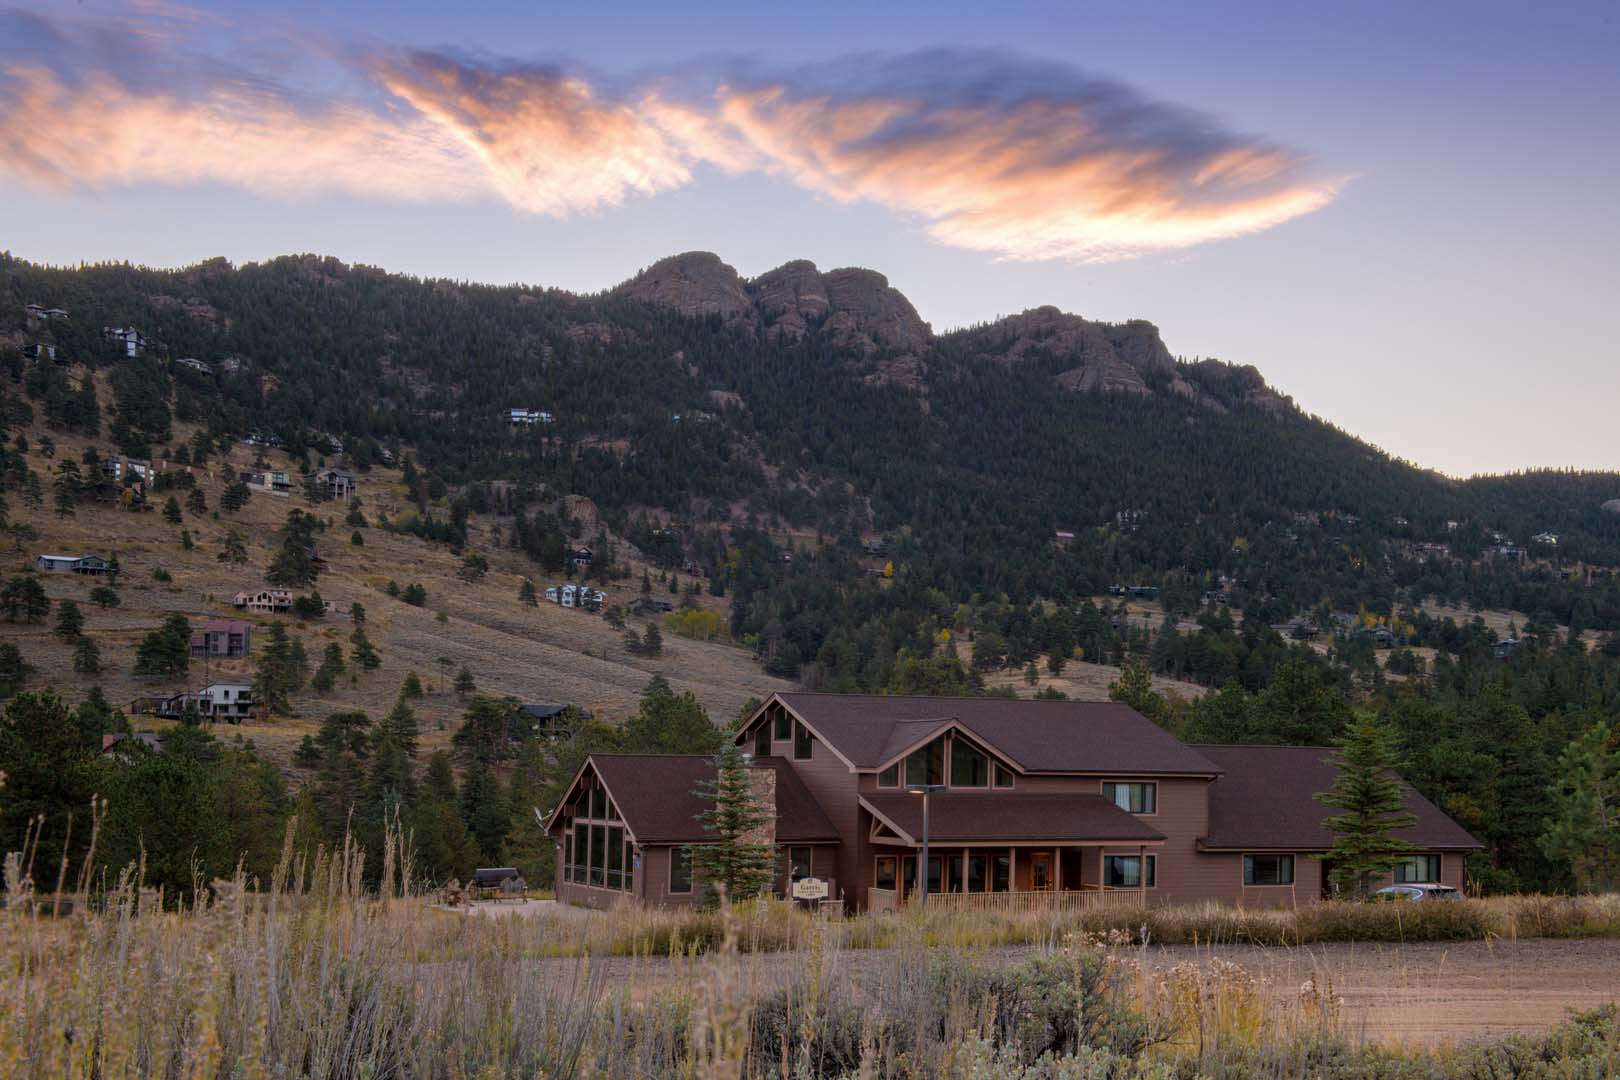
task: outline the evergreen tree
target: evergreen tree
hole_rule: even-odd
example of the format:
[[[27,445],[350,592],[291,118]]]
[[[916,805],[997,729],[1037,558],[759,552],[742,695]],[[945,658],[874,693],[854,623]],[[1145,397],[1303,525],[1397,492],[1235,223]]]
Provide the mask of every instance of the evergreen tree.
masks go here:
[[[267,643],[261,651],[257,670],[253,682],[255,701],[260,709],[267,714],[287,714],[291,712],[290,697],[302,687],[307,676],[307,657],[303,653],[302,644],[290,639],[283,624],[273,622],[269,627]],[[331,822],[323,819],[323,827],[330,826]]]
[[[547,802],[550,761],[546,745],[549,740],[531,739],[523,743],[515,762],[508,794],[510,818],[500,859],[502,864],[517,867],[526,881],[533,883],[552,882],[555,875],[554,842],[536,817],[536,812],[547,815],[554,807]]]
[[[89,600],[104,609],[117,608],[121,602],[118,592],[113,587],[103,585],[92,588],[89,595]]]
[[[637,712],[627,719],[623,727],[626,751],[640,753],[714,753],[721,742],[721,734],[695,695],[690,691],[677,695],[662,676],[654,675],[644,688]]]
[[[248,557],[246,550],[244,537],[235,528],[228,530],[222,544],[222,548],[218,556],[219,561],[224,561],[239,565],[245,563]]]
[[[492,862],[501,854],[510,820],[510,808],[498,777],[489,766],[480,760],[474,759],[466,771],[461,790],[461,811],[462,817],[483,858]]]
[[[530,579],[524,578],[521,582],[518,595],[521,602],[530,606],[537,606],[538,601],[536,588]]]
[[[93,751],[85,743],[78,721],[58,695],[47,693],[24,693],[9,701],[0,720],[0,773],[6,778],[0,802],[0,831],[10,845],[19,845],[32,820],[41,819],[39,849],[43,860],[59,859],[70,830],[69,817],[76,819],[71,827],[73,853],[82,852],[87,835],[83,820],[94,785]],[[8,642],[0,648],[15,648]]]
[[[763,829],[772,821],[772,814],[758,802],[741,750],[729,739],[722,744],[715,760],[717,775],[716,780],[704,782],[695,792],[708,806],[699,816],[706,834],[706,843],[691,847],[692,878],[705,884],[708,903],[715,903],[722,895],[731,902],[740,902],[763,893],[771,886],[776,868],[772,845],[762,841]]]
[[[84,615],[74,600],[68,598],[60,601],[57,607],[57,616],[53,629],[54,635],[64,642],[73,642],[79,639],[84,627]]]
[[[370,671],[377,669],[381,663],[381,659],[365,633],[362,625],[357,624],[350,637],[350,656],[354,665],[361,670]]]
[[[1365,711],[1355,716],[1345,735],[1334,743],[1339,748],[1331,760],[1339,772],[1330,791],[1316,794],[1316,799],[1342,812],[1323,821],[1323,826],[1334,835],[1334,846],[1323,855],[1334,892],[1364,899],[1373,884],[1383,875],[1389,873],[1413,846],[1392,834],[1416,823],[1417,817],[1404,809],[1404,788],[1395,776],[1399,763],[1392,738],[1373,712]]]
[[[94,640],[87,635],[80,635],[76,641],[72,666],[76,674],[94,675],[101,671],[99,648]]]
[[[244,507],[251,498],[251,491],[246,483],[239,480],[226,486],[220,498],[220,508],[227,513],[233,513]]]
[[[1558,761],[1557,780],[1550,791],[1553,813],[1547,820],[1539,842],[1548,857],[1568,864],[1580,889],[1610,893],[1620,888],[1620,734],[1606,722],[1596,723],[1567,745]]]
[[[17,645],[13,642],[0,643],[0,698],[8,698],[17,693],[25,683],[29,675],[36,669],[26,661]]]
[[[50,610],[50,601],[43,586],[36,576],[29,574],[13,576],[0,590],[0,610],[4,610],[7,620],[13,622],[35,623],[46,617]]]
[[[416,715],[405,699],[400,698],[382,722],[380,733],[384,734],[403,750],[408,757],[414,760],[419,752],[420,729]]]
[[[189,669],[191,626],[183,614],[175,613],[167,617],[161,627],[147,635],[138,646],[134,673],[137,677],[162,681],[172,681],[186,674]]]
[[[425,691],[420,678],[413,669],[407,675],[402,684],[398,695],[400,700],[411,700],[420,699],[425,696]]]
[[[194,516],[203,516],[207,511],[207,500],[201,487],[193,487],[187,497],[186,507]]]
[[[459,758],[467,763],[482,762],[488,764],[503,760],[510,755],[509,725],[515,702],[485,697],[475,697],[465,711],[462,724],[452,737],[452,743]]]
[[[1167,717],[1168,711],[1165,699],[1153,689],[1152,675],[1145,661],[1137,656],[1132,656],[1122,665],[1120,677],[1109,684],[1108,691],[1110,700],[1128,705],[1147,718],[1163,725]]]
[[[440,750],[430,757],[422,779],[420,800],[413,815],[415,847],[420,864],[431,881],[441,884],[453,878],[467,881],[481,860],[477,844],[469,832],[458,808],[458,794],[449,756]]]
[[[181,506],[176,496],[170,495],[164,505],[162,512],[164,519],[171,524],[178,525],[183,521],[183,514]]]
[[[464,664],[460,668],[455,678],[454,687],[457,694],[464,698],[476,690],[476,683],[473,674],[468,666]]]

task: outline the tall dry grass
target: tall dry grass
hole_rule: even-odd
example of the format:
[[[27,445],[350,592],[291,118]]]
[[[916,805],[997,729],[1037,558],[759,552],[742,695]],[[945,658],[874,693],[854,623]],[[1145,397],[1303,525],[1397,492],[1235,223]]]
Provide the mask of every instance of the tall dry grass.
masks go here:
[[[1332,987],[1311,979],[1294,994],[1278,994],[1231,964],[1191,963],[1162,971],[1134,961],[1142,940],[1277,939],[1373,926],[1337,916],[1189,909],[1089,913],[1057,919],[909,913],[898,917],[825,920],[765,902],[705,914],[629,910],[583,919],[572,913],[490,919],[443,912],[413,891],[408,845],[390,833],[379,891],[365,890],[361,852],[352,843],[305,860],[287,843],[273,880],[256,889],[241,875],[212,883],[183,906],[142,887],[138,865],[98,892],[59,865],[45,875],[58,886],[49,900],[34,894],[29,862],[16,855],[6,861],[6,902],[0,921],[0,1077],[470,1080],[499,1077],[890,1077],[1493,1076],[1603,1076],[1620,1074],[1620,1027],[1612,1010],[1586,1017],[1540,1039],[1505,1040],[1482,1048],[1416,1054],[1360,1048],[1342,1032]],[[1590,932],[1614,918],[1613,903],[1523,900],[1480,903],[1471,917],[1490,932]],[[1404,933],[1425,916],[1414,907],[1398,914]],[[1012,958],[995,950],[1002,945],[1036,945]]]

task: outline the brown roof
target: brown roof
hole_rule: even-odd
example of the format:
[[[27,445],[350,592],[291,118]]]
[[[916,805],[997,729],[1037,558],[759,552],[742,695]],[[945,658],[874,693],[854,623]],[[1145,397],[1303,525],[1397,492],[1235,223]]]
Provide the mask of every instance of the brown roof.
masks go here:
[[[775,695],[858,769],[875,769],[887,763],[897,752],[953,720],[1027,772],[1181,775],[1215,775],[1220,768],[1126,705],[1109,702],[1042,701],[993,698],[817,694],[793,692]]]
[[[754,759],[754,768],[770,768],[776,773],[777,840],[782,843],[836,842],[840,839],[835,828],[797,773],[785,759],[773,756]]]
[[[1199,745],[1195,749],[1224,769],[1224,774],[1210,785],[1210,835],[1200,843],[1207,848],[1267,848],[1309,851],[1330,849],[1334,838],[1320,822],[1337,812],[1313,797],[1331,788],[1338,772],[1329,760],[1335,749],[1319,747]],[[1417,824],[1394,835],[1424,849],[1471,849],[1483,846],[1421,794],[1407,786],[1405,808],[1419,818]]]
[[[1136,817],[1095,793],[1043,793],[1037,794],[944,792],[929,796],[929,842],[1117,841],[1138,843],[1163,841],[1164,836]],[[866,807],[914,841],[920,840],[922,825],[922,798],[903,792],[877,792],[860,796]]]
[[[694,792],[717,779],[713,756],[703,755],[647,754],[592,754],[589,760],[612,796],[627,827],[641,844],[680,844],[701,843],[708,839],[699,817],[710,805]],[[834,842],[839,838],[835,828],[792,768],[780,758],[760,758],[754,765],[775,771],[778,818],[776,835],[779,842]]]

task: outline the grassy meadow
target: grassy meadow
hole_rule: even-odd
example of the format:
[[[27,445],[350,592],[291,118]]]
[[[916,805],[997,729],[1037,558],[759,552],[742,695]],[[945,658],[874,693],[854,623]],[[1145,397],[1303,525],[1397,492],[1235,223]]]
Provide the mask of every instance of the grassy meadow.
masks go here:
[[[1449,904],[1243,912],[1214,908],[1101,911],[1057,918],[914,915],[826,920],[768,902],[698,913],[633,910],[586,916],[569,909],[505,918],[468,917],[412,892],[409,850],[396,839],[388,847],[381,894],[362,887],[361,856],[351,845],[304,862],[288,846],[273,880],[260,888],[238,876],[198,890],[199,902],[179,910],[141,884],[138,866],[111,883],[74,882],[70,869],[29,867],[18,854],[6,860],[6,906],[0,913],[0,1075],[11,1077],[321,1078],[670,1077],[1602,1077],[1620,1073],[1620,1021],[1613,1006],[1574,1016],[1549,1032],[1439,1049],[1373,1045],[1347,1031],[1331,980],[1313,976],[1280,995],[1239,966],[1219,961],[1155,969],[1133,962],[1144,941],[1251,941],[1285,946],[1311,939],[1450,940],[1465,936],[1620,936],[1620,899],[1509,898]],[[62,880],[61,892],[34,894],[33,878]],[[772,952],[792,955],[768,971],[754,961]],[[674,978],[643,978],[655,965]]]

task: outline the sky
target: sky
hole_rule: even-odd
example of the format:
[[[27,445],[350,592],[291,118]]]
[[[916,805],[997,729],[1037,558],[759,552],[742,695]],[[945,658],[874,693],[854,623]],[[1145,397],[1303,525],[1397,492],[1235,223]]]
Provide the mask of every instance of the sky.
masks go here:
[[[881,3],[566,3],[248,2],[211,5],[85,0],[0,10],[0,248],[43,263],[115,260],[174,267],[221,255],[237,263],[305,250],[418,275],[598,291],[679,250],[713,250],[749,277],[796,258],[883,271],[939,332],[1049,303],[1096,320],[1153,320],[1173,354],[1251,364],[1302,407],[1401,457],[1457,476],[1543,466],[1620,469],[1620,199],[1620,6],[1608,4]]]

